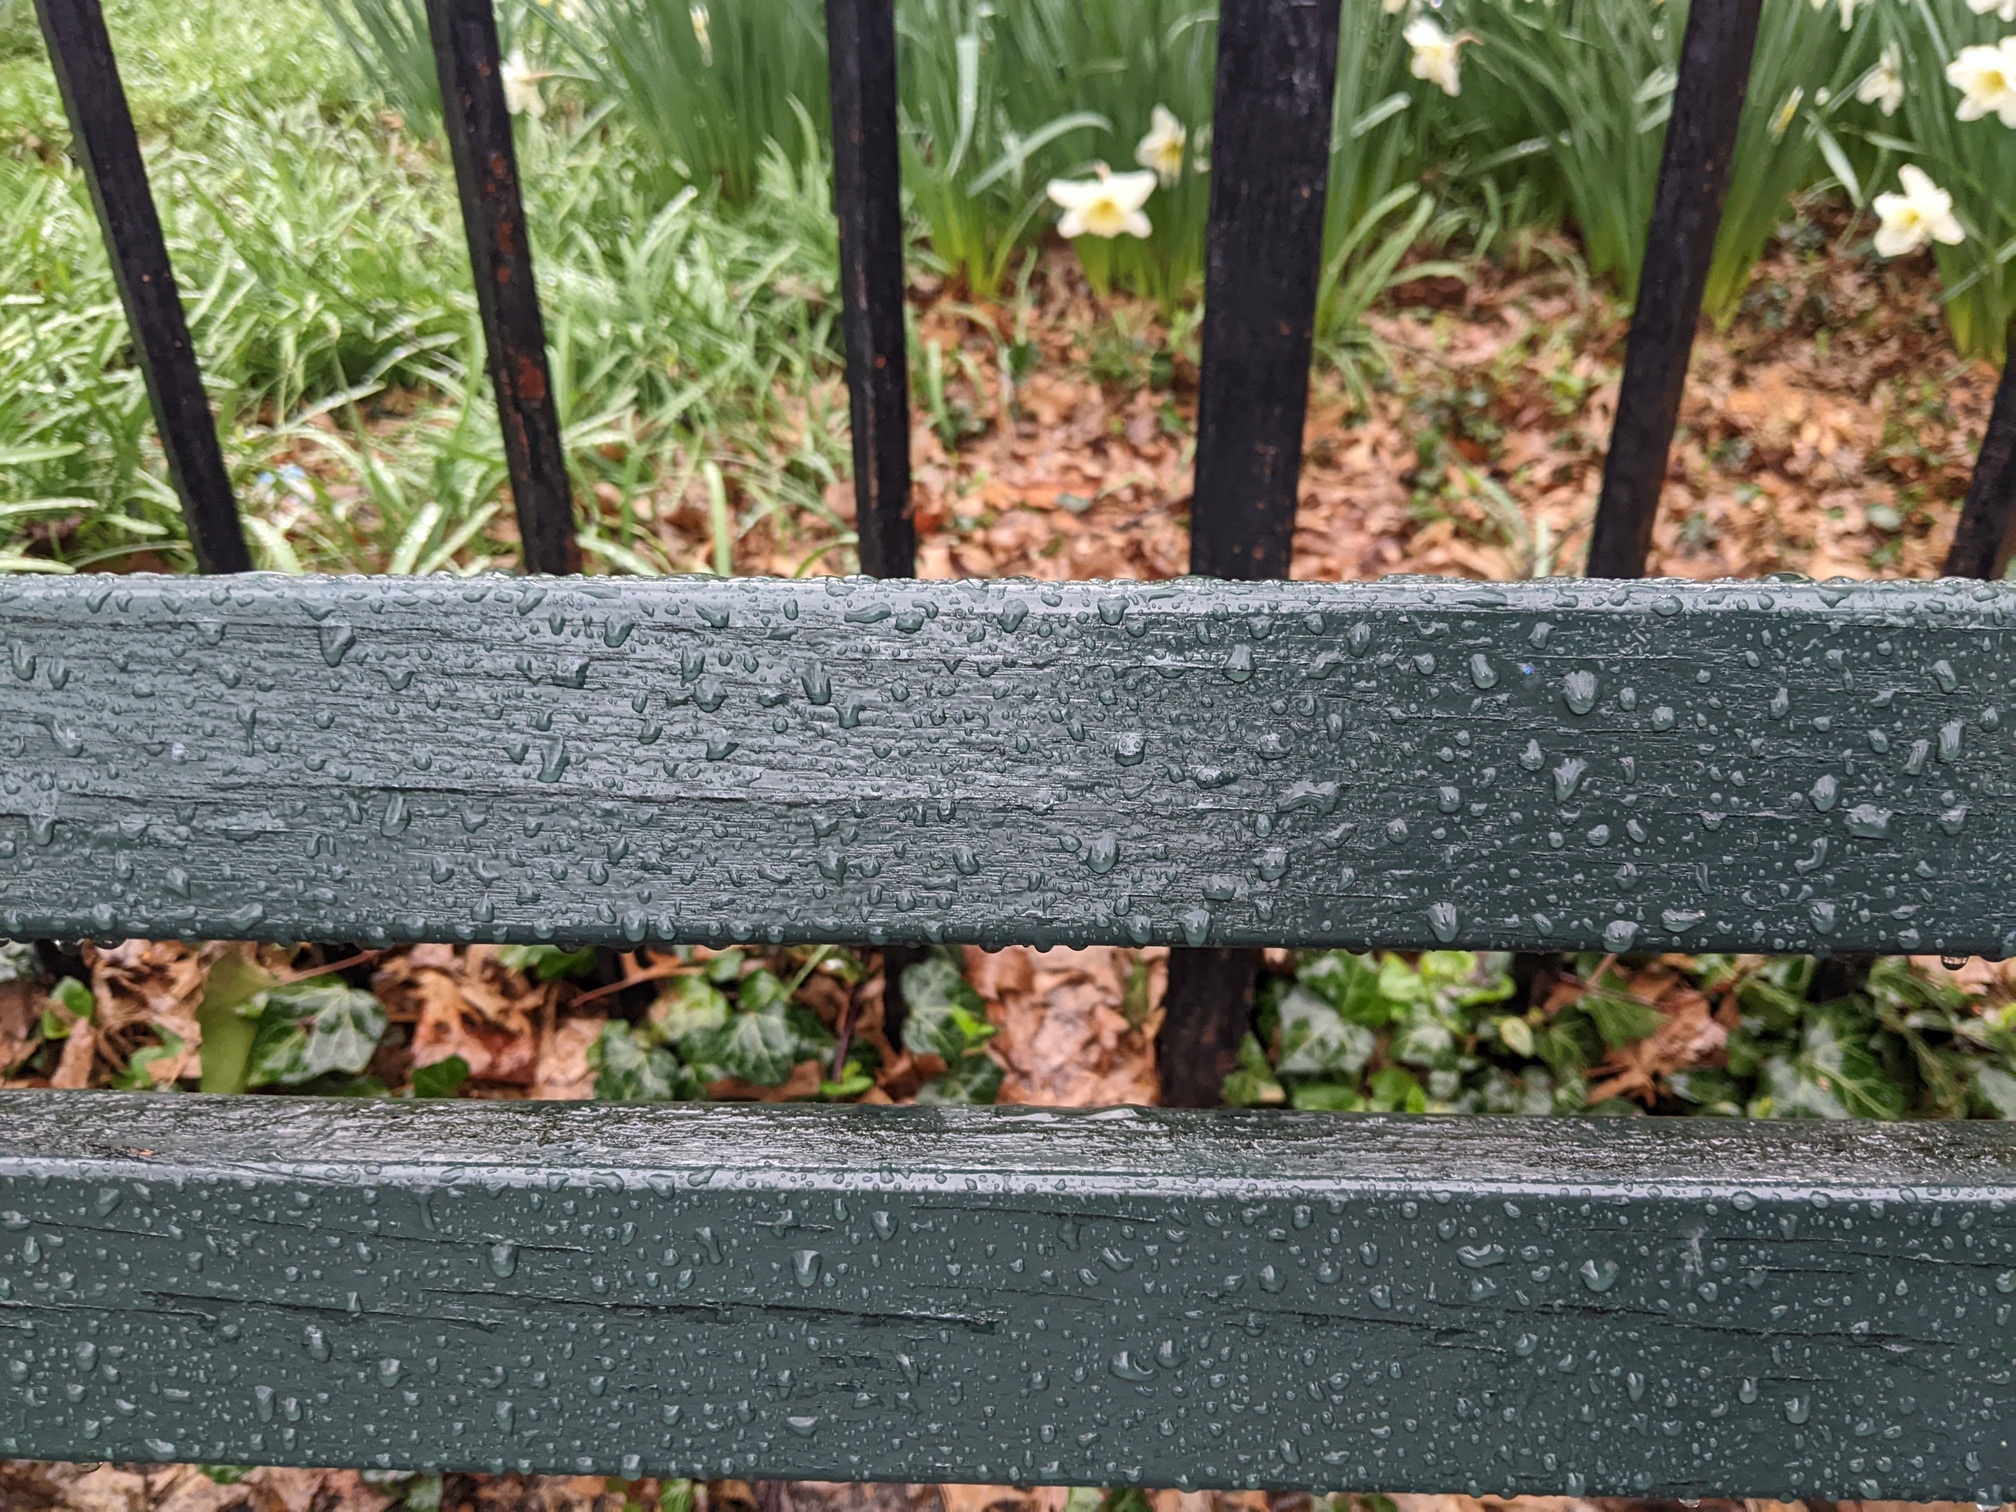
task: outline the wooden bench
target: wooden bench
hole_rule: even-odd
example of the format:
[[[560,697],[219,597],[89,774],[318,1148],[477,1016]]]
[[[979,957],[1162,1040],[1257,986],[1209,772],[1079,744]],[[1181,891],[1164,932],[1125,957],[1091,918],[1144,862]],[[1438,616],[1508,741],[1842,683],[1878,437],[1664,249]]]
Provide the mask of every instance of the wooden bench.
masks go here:
[[[1249,1015],[1259,945],[2007,954],[2015,937],[2016,591],[1996,584],[1639,583],[1756,28],[1757,0],[1694,0],[1592,562],[1598,579],[1541,583],[920,583],[911,570],[892,29],[888,0],[830,0],[835,131],[863,565],[880,580],[308,579],[221,575],[250,567],[96,0],[38,0],[205,577],[0,581],[10,694],[0,704],[0,934],[278,939],[767,942],[1108,942],[1178,946],[1160,1062],[1172,1102],[1212,1102]],[[0,1093],[0,1452],[11,1456],[793,1477],[2001,1501],[2016,1495],[2016,1144],[2006,1127],[1421,1119],[1190,1111],[661,1107]],[[1329,122],[1335,3],[1226,0],[1221,43],[1193,567],[1211,578],[1279,579],[1288,566]],[[573,532],[487,0],[433,0],[432,16],[528,565],[570,572]],[[2016,401],[2006,374],[1951,566],[1960,577],[1999,576],[2012,504]]]

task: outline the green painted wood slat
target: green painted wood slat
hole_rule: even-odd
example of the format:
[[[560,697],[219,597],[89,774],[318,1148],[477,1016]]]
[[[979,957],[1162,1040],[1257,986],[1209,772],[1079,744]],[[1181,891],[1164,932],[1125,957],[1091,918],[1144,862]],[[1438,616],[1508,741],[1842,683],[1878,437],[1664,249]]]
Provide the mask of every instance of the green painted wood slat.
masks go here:
[[[0,1454],[49,1457],[789,1477],[1649,1494],[2005,1499],[2015,1492],[2016,1143],[2001,1125],[1772,1125],[1700,1120],[1448,1120],[1199,1112],[672,1107],[0,1093]]]
[[[2011,948],[2016,590],[1982,583],[1312,584],[276,578],[112,577],[1,582],[0,934],[354,939],[1011,941],[2005,953]]]

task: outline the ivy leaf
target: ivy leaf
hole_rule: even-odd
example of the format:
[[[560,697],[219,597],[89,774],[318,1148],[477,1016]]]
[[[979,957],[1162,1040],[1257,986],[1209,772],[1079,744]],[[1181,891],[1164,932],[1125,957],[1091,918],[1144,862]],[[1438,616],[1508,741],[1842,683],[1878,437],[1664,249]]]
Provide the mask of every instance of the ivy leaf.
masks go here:
[[[1335,1075],[1355,1078],[1371,1057],[1376,1044],[1372,1032],[1361,1024],[1347,1021],[1325,998],[1299,985],[1283,998],[1278,1009],[1282,1053],[1274,1069],[1281,1076],[1316,1076]]]
[[[1274,1076],[1264,1049],[1255,1035],[1248,1033],[1242,1041],[1237,1054],[1237,1068],[1225,1077],[1221,1090],[1222,1101],[1231,1106],[1257,1106],[1278,1105],[1286,1101],[1286,1093]]]
[[[1445,1063],[1456,1054],[1457,1046],[1455,1032],[1430,1003],[1423,1002],[1408,1008],[1404,1022],[1392,1038],[1390,1053],[1392,1058],[1410,1065],[1426,1068]]]
[[[740,1010],[762,1012],[779,1009],[789,1002],[790,993],[783,981],[767,968],[759,968],[741,979],[737,992],[737,1005]]]
[[[355,1076],[365,1070],[387,1025],[384,1007],[372,994],[350,986],[339,978],[324,976],[278,985],[256,995],[237,1011],[241,1017],[255,1021],[248,1060],[246,1086],[298,1085],[335,1072]]]
[[[644,1042],[624,1023],[613,1020],[605,1024],[599,1038],[587,1051],[587,1064],[596,1073],[595,1096],[601,1100],[625,1102],[693,1101],[703,1094],[694,1073],[667,1050]]]
[[[977,1051],[961,1058],[945,1073],[927,1082],[917,1091],[916,1100],[919,1104],[993,1104],[997,1099],[1004,1075],[1002,1067],[988,1054]]]
[[[934,1054],[953,1065],[996,1034],[996,1028],[986,1021],[983,999],[965,979],[957,963],[947,955],[937,955],[907,968],[902,975],[903,994],[907,1012],[903,1028],[903,1045],[914,1054]]]
[[[1299,1110],[1342,1112],[1362,1111],[1364,1101],[1356,1086],[1330,1082],[1300,1083],[1290,1094],[1292,1106]]]
[[[470,1069],[468,1062],[461,1055],[450,1055],[444,1059],[414,1068],[411,1077],[413,1095],[417,1098],[440,1098],[455,1097],[468,1077]]]
[[[592,946],[570,951],[555,945],[506,945],[498,948],[497,957],[500,964],[508,969],[529,973],[541,982],[549,982],[568,977],[580,976],[592,971],[596,964],[596,952]]]
[[[1427,1096],[1419,1081],[1408,1071],[1398,1066],[1385,1066],[1372,1075],[1367,1105],[1370,1111],[1420,1113],[1426,1110]]]
[[[732,1077],[760,1086],[777,1086],[787,1079],[798,1058],[796,1037],[782,1013],[737,1013],[721,1028],[696,1035],[686,1046],[697,1075],[706,1082]]]
[[[694,1036],[724,1027],[731,1009],[726,995],[703,976],[695,975],[676,979],[660,992],[649,1013],[649,1028],[661,1042],[681,1045]]]
[[[76,978],[64,977],[51,988],[49,995],[53,1002],[74,1017],[80,1019],[91,1018],[95,1008],[95,998],[90,987]]]
[[[1898,1118],[1904,1110],[1904,1092],[1884,1074],[1883,1066],[1867,1046],[1867,1029],[1850,1013],[1815,1011],[1805,1024],[1796,1056],[1774,1055],[1764,1062],[1762,1111],[1766,1116],[1841,1119],[1854,1117]]]
[[[1535,1042],[1532,1027],[1525,1019],[1505,1014],[1493,1020],[1498,1037],[1507,1049],[1524,1059],[1532,1059],[1535,1054]]]
[[[857,1060],[850,1058],[842,1068],[839,1080],[823,1079],[820,1086],[820,1096],[829,1101],[849,1101],[871,1089],[875,1085],[874,1078],[865,1071]]]
[[[115,1079],[114,1086],[117,1090],[154,1091],[156,1084],[151,1069],[157,1062],[178,1060],[184,1052],[185,1043],[181,1037],[164,1028],[157,1031],[161,1036],[161,1042],[135,1051],[129,1060],[126,1070]]]
[[[1382,992],[1382,972],[1368,957],[1342,951],[1330,951],[1316,958],[1298,971],[1297,982],[1318,992],[1347,1020],[1374,1029],[1385,1025],[1393,1016],[1397,1005]]]
[[[2016,1119],[2016,1076],[1994,1066],[1983,1065],[1975,1073],[1974,1088],[1980,1100],[1993,1110],[1994,1116],[2000,1119]]]

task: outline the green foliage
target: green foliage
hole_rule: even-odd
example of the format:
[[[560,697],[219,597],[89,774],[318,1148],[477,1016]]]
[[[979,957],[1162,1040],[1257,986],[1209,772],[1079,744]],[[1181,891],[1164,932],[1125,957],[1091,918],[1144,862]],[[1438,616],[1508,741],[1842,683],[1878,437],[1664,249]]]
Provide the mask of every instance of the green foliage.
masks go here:
[[[541,12],[560,32],[580,68],[615,101],[653,149],[638,167],[666,198],[684,182],[718,190],[725,204],[746,206],[756,197],[762,160],[774,147],[792,148],[806,131],[823,138],[829,117],[822,9],[817,0],[578,0],[579,22],[566,20],[574,5]]]
[[[0,983],[22,980],[32,980],[41,974],[41,968],[34,946],[28,942],[0,941]]]
[[[91,1018],[95,1008],[95,999],[89,987],[75,978],[65,977],[56,982],[49,991],[50,1006],[43,1011],[39,1025],[40,1034],[44,1040],[59,1040],[67,1038],[76,1022]]]
[[[941,949],[903,972],[902,985],[907,1014],[903,1027],[903,1045],[914,1054],[937,1056],[947,1063],[947,1071],[926,1083],[916,1096],[920,1103],[994,1103],[1003,1078],[1002,1067],[983,1047],[998,1031],[986,1020],[984,1002],[965,979],[956,955]]]
[[[365,1071],[388,1022],[384,1008],[374,996],[333,977],[316,977],[277,985],[254,995],[237,1013],[256,1025],[247,1061],[246,1087],[297,1086],[331,1076],[355,1076]]]
[[[782,1085],[802,1061],[830,1059],[836,1041],[814,1013],[793,1001],[795,989],[829,951],[817,951],[791,984],[764,966],[748,969],[745,955],[737,949],[712,957],[700,971],[675,977],[664,987],[641,1024],[608,1023],[589,1056],[599,1098],[620,1101],[688,1100],[703,1097],[705,1085],[730,1078],[765,1088]]]
[[[432,132],[434,89],[421,0],[280,0],[254,7],[116,0],[108,8],[233,477],[262,561],[280,571],[478,568],[509,557],[509,509],[451,174]],[[508,0],[499,10],[507,44],[547,72],[548,115],[519,121],[520,160],[576,496],[614,489],[615,507],[584,522],[584,548],[608,571],[684,570],[626,505],[705,479],[715,504],[715,561],[771,510],[818,511],[847,466],[843,419],[833,401],[835,239],[819,0]],[[1320,350],[1361,393],[1381,358],[1366,316],[1396,278],[1455,270],[1435,256],[1460,233],[1478,250],[1512,224],[1572,224],[1593,267],[1631,294],[1645,237],[1684,7],[1608,0],[1444,0],[1433,12],[1463,46],[1459,95],[1412,76],[1402,13],[1368,2],[1344,7],[1318,320]],[[1187,131],[1182,170],[1149,199],[1152,237],[1077,244],[1094,276],[1163,301],[1173,332],[1196,288],[1209,175],[1215,6],[1210,0],[905,0],[898,6],[903,171],[921,253],[988,298],[1006,286],[1053,222],[1043,185],[1105,162],[1127,171],[1159,105]],[[102,568],[146,552],[182,566],[187,548],[86,192],[61,153],[67,134],[31,18],[17,2],[0,40],[0,121],[16,146],[0,160],[0,570]],[[1943,69],[1960,47],[1997,38],[1998,17],[1922,0],[1861,5],[1843,31],[1838,6],[1769,0],[1707,301],[1726,317],[1791,195],[1838,179],[1861,205],[1912,161],[1953,192],[1967,240],[1936,249],[1956,343],[1967,353],[1999,357],[2016,300],[2016,134],[1993,118],[1959,123]],[[925,349],[914,368],[948,445],[977,423],[957,410],[957,357]],[[1854,95],[1883,44],[1897,48],[1905,107],[1891,119]]]
[[[460,1055],[451,1055],[441,1060],[413,1068],[410,1079],[413,1095],[417,1098],[443,1098],[456,1096],[469,1076],[470,1070],[468,1062]]]
[[[171,1030],[158,1029],[159,1043],[142,1047],[133,1052],[124,1071],[115,1078],[113,1085],[116,1090],[154,1091],[157,1085],[152,1072],[152,1066],[163,1061],[174,1063],[184,1054],[185,1041]]]
[[[499,964],[508,969],[529,972],[541,983],[586,975],[594,970],[596,965],[596,952],[593,946],[570,950],[552,945],[505,945],[498,948],[497,957]]]
[[[1967,235],[1958,246],[1935,245],[1952,335],[1963,354],[2001,362],[2006,354],[2010,325],[2016,318],[2016,199],[2007,190],[2016,179],[2016,133],[1993,114],[1966,123],[1956,118],[1961,93],[1945,78],[1945,68],[1966,45],[1994,45],[2009,29],[1992,9],[1977,15],[1968,7],[1925,0],[1904,0],[1901,4],[1872,6],[1885,42],[1898,50],[1904,94],[1900,120],[1882,121],[1868,135],[1874,144],[1921,168],[1954,198],[1954,211]],[[1870,192],[1895,188],[1888,181],[1870,186]]]
[[[694,1073],[667,1049],[652,1042],[650,1036],[618,1020],[610,1020],[587,1053],[588,1067],[596,1073],[595,1096],[600,1100],[624,1102],[688,1101],[703,1098],[704,1090]]]
[[[1632,995],[1626,973],[1605,957],[1586,955],[1567,962],[1585,990],[1554,1014],[1514,1012],[1505,958],[1456,951],[1374,957],[1328,952],[1304,957],[1294,979],[1274,979],[1262,994],[1261,1037],[1249,1037],[1223,1090],[1228,1104],[1342,1111],[1560,1113],[1633,1111],[1635,1104],[1588,1104],[1585,1076],[1611,1053],[1647,1039],[1666,1022],[1661,1009]],[[1733,997],[1738,1021],[1717,1064],[1660,1073],[1653,1111],[1761,1117],[1877,1118],[1970,1116],[2016,1118],[2016,1004],[1985,1011],[1966,993],[1896,957],[1878,960],[1858,989],[1816,1002],[1817,962],[1805,956],[1770,960],[1709,956],[1692,961],[1688,973],[1711,998]]]

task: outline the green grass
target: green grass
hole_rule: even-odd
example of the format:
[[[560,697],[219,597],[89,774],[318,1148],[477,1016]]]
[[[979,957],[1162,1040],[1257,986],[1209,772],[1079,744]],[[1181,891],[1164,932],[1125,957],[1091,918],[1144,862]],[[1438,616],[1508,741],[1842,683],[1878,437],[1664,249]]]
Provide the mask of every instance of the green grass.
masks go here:
[[[229,460],[262,558],[278,568],[482,567],[512,552],[503,473],[418,0],[271,0],[258,6],[113,0],[107,9]],[[612,571],[693,565],[641,520],[693,493],[713,515],[710,562],[771,511],[816,512],[847,462],[837,367],[820,6],[804,0],[501,0],[505,41],[545,72],[546,117],[520,123],[527,200],[577,494],[603,502],[586,529],[592,562]],[[1402,15],[1360,0],[1345,11],[1318,350],[1359,386],[1380,362],[1364,316],[1395,277],[1442,253],[1487,254],[1510,229],[1562,225],[1578,236],[1590,268],[1629,294],[1642,250],[1683,7],[1626,0],[1446,0],[1441,22],[1470,36],[1455,97],[1411,75]],[[1093,283],[1151,297],[1177,325],[1195,319],[1206,212],[1215,12],[1207,0],[900,0],[902,130],[915,259],[982,302],[1005,295],[1055,222],[1046,180],[1133,162],[1155,107],[1168,107],[1190,133],[1183,171],[1149,200],[1153,237],[1079,246]],[[87,199],[63,155],[67,133],[29,5],[0,0],[0,566],[46,570],[189,561]],[[1865,7],[1850,30],[1803,0],[1766,0],[1765,31],[1709,296],[1712,311],[1731,312],[1790,196],[1840,183],[1860,205],[1912,160],[1953,190],[1969,241],[1939,254],[1961,351],[1999,356],[2010,314],[2016,224],[2005,193],[2016,133],[1994,120],[1957,124],[1941,70],[1957,45],[1993,38],[2001,24],[1909,0]],[[1885,40],[1900,45],[1912,92],[1894,120],[1854,99],[1854,84]]]

